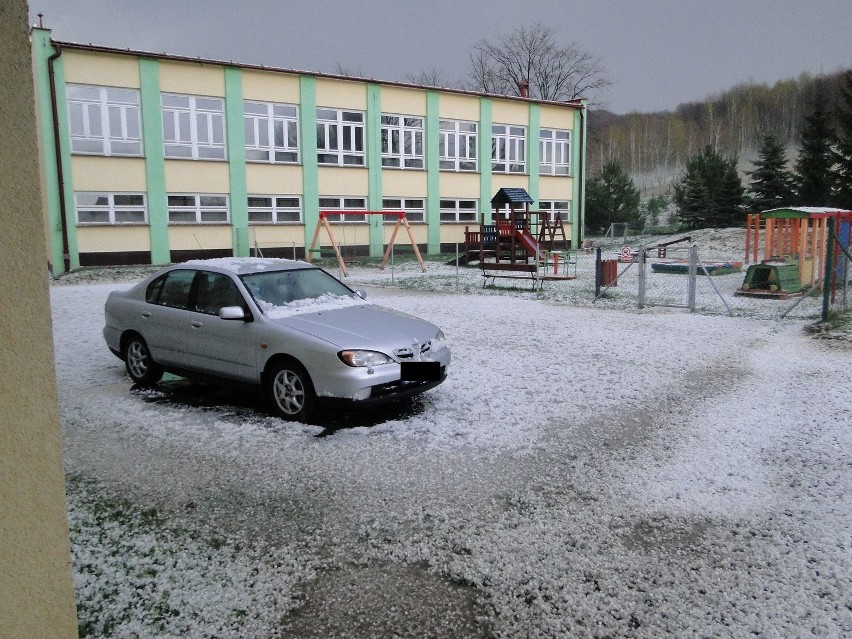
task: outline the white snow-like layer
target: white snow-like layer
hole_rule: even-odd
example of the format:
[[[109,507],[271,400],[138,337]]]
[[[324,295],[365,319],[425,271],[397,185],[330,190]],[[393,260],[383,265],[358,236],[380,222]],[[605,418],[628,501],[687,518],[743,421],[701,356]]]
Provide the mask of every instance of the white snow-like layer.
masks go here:
[[[473,590],[495,637],[848,636],[852,631],[852,524],[851,351],[842,344],[830,346],[804,336],[801,323],[690,315],[684,311],[578,308],[519,295],[458,295],[373,289],[369,300],[434,321],[444,330],[454,357],[447,382],[425,395],[419,411],[369,427],[349,428],[320,439],[321,427],[279,422],[236,395],[231,403],[196,406],[194,391],[132,392],[121,362],[106,349],[101,336],[102,305],[112,284],[57,286],[52,291],[58,377],[78,595],[90,623],[105,615],[120,621],[104,636],[186,636],[271,637],[279,635],[282,615],[295,608],[311,579],[332,579],[353,565],[419,566]],[[113,500],[125,500],[129,515],[104,529],[91,520]],[[391,588],[373,614],[384,614],[398,603]],[[147,508],[158,512],[155,523],[138,521]],[[399,627],[398,636],[431,636],[413,631]]]
[[[281,319],[307,313],[317,313],[349,307],[367,305],[366,301],[360,298],[345,296],[340,296],[329,293],[318,297],[296,300],[280,307],[261,300],[259,304],[265,315],[272,319]]]

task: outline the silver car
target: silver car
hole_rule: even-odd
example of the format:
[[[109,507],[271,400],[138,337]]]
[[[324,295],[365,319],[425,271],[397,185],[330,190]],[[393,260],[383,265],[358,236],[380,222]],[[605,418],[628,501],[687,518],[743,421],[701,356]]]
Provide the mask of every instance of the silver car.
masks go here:
[[[277,259],[227,258],[187,262],[166,268],[125,291],[113,291],[106,300],[104,337],[111,351],[125,361],[128,374],[139,385],[155,385],[166,371],[185,377],[249,384],[261,388],[278,415],[287,420],[310,421],[320,408],[337,401],[367,405],[416,395],[443,382],[451,357],[442,331],[432,323],[366,302],[363,292],[355,292],[324,270],[303,262]]]

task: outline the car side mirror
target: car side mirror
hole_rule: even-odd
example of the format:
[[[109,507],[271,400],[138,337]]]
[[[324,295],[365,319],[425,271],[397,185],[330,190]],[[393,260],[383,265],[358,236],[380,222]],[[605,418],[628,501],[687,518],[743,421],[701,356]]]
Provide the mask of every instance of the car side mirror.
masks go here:
[[[367,294],[366,290],[357,290],[356,289],[355,294],[362,299],[365,300],[367,299]]]
[[[238,306],[228,306],[220,308],[219,317],[224,320],[245,320],[246,316],[244,310]]]

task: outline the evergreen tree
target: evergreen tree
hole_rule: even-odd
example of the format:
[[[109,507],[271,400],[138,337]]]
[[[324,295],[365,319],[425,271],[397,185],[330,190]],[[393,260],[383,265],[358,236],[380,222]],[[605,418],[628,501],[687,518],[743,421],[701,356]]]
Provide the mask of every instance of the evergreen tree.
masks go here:
[[[836,167],[836,185],[835,202],[838,207],[852,210],[852,71],[847,71],[845,75],[845,86],[842,92],[842,100],[838,105],[836,117],[838,126],[837,135],[837,146],[835,155]]]
[[[793,204],[793,192],[792,177],[787,169],[787,161],[783,145],[777,135],[771,134],[764,137],[759,152],[758,159],[754,162],[755,170],[747,173],[751,178],[748,188],[748,199],[750,207],[756,212],[784,206],[789,206]]]
[[[600,174],[588,181],[586,192],[586,227],[594,232],[599,229],[605,230],[612,223],[627,223],[633,225],[638,224],[642,218],[639,205],[640,201],[640,193],[633,181],[616,162],[608,162],[603,168]]]
[[[800,137],[800,149],[795,168],[795,185],[798,203],[804,206],[830,206],[833,202],[833,193],[834,175],[832,171],[835,157],[832,147],[836,139],[832,130],[829,115],[825,107],[822,93],[818,91],[812,110],[806,118]]]
[[[684,176],[674,186],[674,200],[678,210],[678,219],[688,229],[715,227],[739,226],[744,223],[742,207],[744,191],[736,166],[736,159],[726,159],[719,155],[708,145],[701,153],[688,159]]]

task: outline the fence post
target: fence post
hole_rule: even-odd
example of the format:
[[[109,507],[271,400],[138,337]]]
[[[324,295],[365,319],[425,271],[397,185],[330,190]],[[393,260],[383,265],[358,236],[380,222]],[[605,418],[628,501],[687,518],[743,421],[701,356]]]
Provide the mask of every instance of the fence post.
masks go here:
[[[697,273],[698,269],[698,263],[697,248],[694,244],[690,246],[689,253],[688,287],[687,292],[687,304],[690,312],[694,312],[696,304]]]
[[[835,219],[830,216],[827,220],[827,239],[825,263],[823,282],[823,301],[821,318],[823,322],[827,321],[829,316],[830,300],[833,276],[834,274],[834,253],[835,231]]]
[[[644,245],[640,245],[638,249],[639,271],[638,294],[638,308],[643,309],[645,304],[646,284],[646,253]]]
[[[601,247],[597,247],[596,252],[595,275],[595,300],[600,296],[602,276],[602,251]]]

